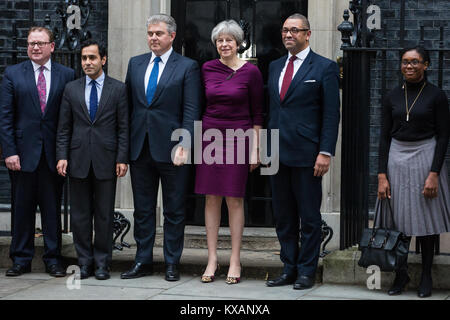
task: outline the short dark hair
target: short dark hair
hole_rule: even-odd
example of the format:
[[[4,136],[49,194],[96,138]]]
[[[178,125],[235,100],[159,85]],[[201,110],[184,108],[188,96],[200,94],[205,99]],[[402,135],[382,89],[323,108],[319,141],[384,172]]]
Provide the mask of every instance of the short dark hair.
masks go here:
[[[302,22],[302,26],[305,28],[310,29],[310,24],[308,19],[303,15],[299,13],[295,13],[291,15],[285,20],[291,19],[295,19],[303,21]]]
[[[54,42],[54,37],[53,32],[49,29],[45,27],[37,26],[32,26],[28,31],[28,36],[33,32],[43,32],[47,33],[48,37],[49,37],[49,41],[50,43]]]
[[[428,62],[428,66],[429,65],[431,64],[431,60],[428,51],[422,46],[418,45],[416,46],[404,48],[401,52],[400,57],[401,60],[405,53],[411,51],[415,51],[420,55],[424,62]]]
[[[98,47],[99,53],[101,58],[105,57],[107,54],[105,46],[100,42],[96,40],[92,39],[88,39],[81,43],[80,53],[81,55],[82,50],[86,47],[93,45],[97,45]]]

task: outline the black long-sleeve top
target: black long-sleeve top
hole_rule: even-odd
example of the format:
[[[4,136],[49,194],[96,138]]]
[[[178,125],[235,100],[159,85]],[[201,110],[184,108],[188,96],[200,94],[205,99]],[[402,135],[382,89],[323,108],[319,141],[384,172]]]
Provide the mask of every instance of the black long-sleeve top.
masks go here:
[[[439,174],[444,161],[450,134],[450,116],[448,100],[444,91],[428,82],[427,82],[415,104],[410,111],[409,117],[409,121],[406,121],[407,114],[406,114],[404,86],[400,86],[392,90],[384,99],[382,109],[382,123],[379,150],[379,173],[387,173],[388,157],[391,140],[393,138],[402,141],[417,141],[431,138],[435,136],[437,140],[431,171]],[[424,82],[424,81],[417,83],[406,83],[409,110],[419,92]]]

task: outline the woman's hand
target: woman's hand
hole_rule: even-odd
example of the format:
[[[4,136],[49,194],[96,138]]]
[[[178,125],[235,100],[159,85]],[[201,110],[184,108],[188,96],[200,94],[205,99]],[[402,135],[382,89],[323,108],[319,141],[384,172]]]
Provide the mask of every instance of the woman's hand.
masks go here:
[[[430,172],[425,182],[424,188],[422,192],[425,197],[430,199],[434,198],[438,196],[438,174],[435,172]]]
[[[391,199],[390,185],[386,175],[386,174],[381,173],[383,174],[378,174],[378,199],[383,200],[387,198]]]

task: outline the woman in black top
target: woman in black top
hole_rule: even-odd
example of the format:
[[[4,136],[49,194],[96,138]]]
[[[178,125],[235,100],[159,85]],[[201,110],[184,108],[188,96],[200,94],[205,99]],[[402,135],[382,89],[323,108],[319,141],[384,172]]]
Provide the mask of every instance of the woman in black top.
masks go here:
[[[427,51],[420,46],[404,50],[401,56],[401,71],[404,77],[404,83],[390,92],[383,102],[382,117],[382,124],[379,151],[378,199],[390,198],[396,227],[408,236],[416,236],[420,240],[422,256],[422,274],[418,293],[419,297],[427,297],[431,295],[432,287],[431,271],[434,248],[434,235],[450,231],[450,198],[447,179],[447,169],[444,162],[450,131],[450,121],[448,101],[444,92],[427,81],[425,72],[431,62]],[[407,273],[407,264],[398,269],[393,285],[387,293],[391,295],[400,294],[410,279]]]

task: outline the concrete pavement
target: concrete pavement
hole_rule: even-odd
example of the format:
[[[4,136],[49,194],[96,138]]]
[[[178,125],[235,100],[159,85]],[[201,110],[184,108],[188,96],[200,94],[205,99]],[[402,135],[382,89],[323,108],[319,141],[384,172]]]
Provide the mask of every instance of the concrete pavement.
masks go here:
[[[93,277],[85,280],[80,280],[78,288],[73,275],[62,278],[54,278],[45,273],[33,273],[25,274],[19,277],[5,277],[5,269],[0,269],[0,300],[173,300],[240,300],[244,302],[248,300],[288,300],[292,301],[309,300],[450,300],[450,290],[433,290],[433,296],[426,299],[418,298],[415,289],[409,289],[400,296],[390,297],[386,294],[386,288],[379,290],[370,290],[362,286],[330,284],[317,284],[309,290],[293,290],[291,286],[272,288],[266,287],[264,280],[243,278],[242,282],[236,285],[226,285],[224,274],[217,278],[215,282],[208,284],[200,283],[200,275],[192,274],[182,274],[180,282],[165,282],[163,273],[137,279],[121,280],[119,272],[111,272],[111,279],[104,281],[97,280]]]

